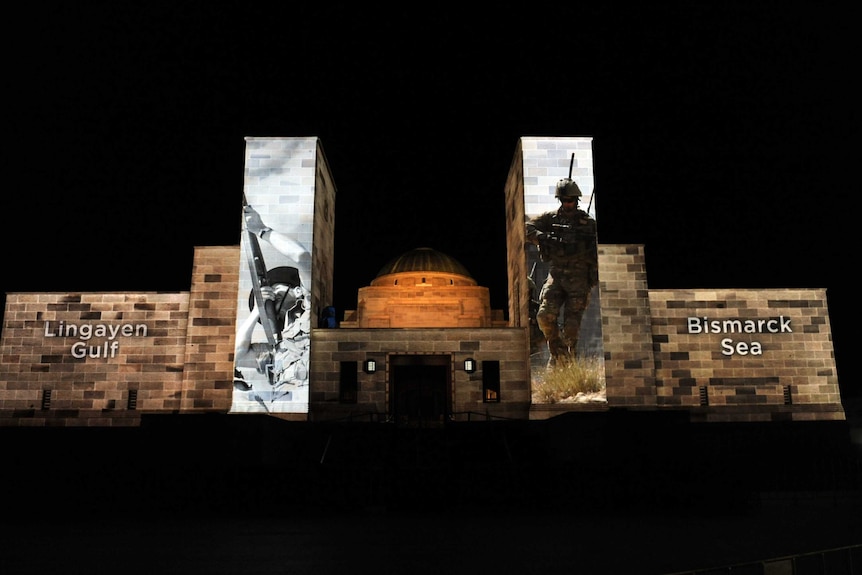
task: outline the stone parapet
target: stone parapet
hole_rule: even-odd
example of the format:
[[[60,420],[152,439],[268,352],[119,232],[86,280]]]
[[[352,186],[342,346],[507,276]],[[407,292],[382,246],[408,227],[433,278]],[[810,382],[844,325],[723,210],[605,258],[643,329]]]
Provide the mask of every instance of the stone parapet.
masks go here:
[[[185,292],[167,293],[142,292],[108,293],[7,293],[4,328],[0,342],[0,425],[80,425],[89,426],[136,425],[140,411],[180,411],[185,360],[189,294]]]
[[[650,290],[649,294],[655,355],[657,400],[659,406],[692,409],[695,419],[707,421],[746,421],[843,419],[825,289],[699,289],[695,290]]]

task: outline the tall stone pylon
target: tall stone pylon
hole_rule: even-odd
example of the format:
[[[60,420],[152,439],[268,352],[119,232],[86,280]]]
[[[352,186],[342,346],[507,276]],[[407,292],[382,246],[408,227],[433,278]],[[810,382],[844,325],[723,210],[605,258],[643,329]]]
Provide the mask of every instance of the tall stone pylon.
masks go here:
[[[241,250],[237,309],[234,387],[231,412],[291,413],[304,414],[308,412],[310,381],[309,377],[311,328],[322,308],[331,304],[333,295],[334,227],[336,189],[318,137],[261,138],[247,137],[241,224]]]
[[[530,356],[531,378],[535,384],[544,377],[549,358],[548,347],[536,319],[541,300],[541,292],[549,276],[549,258],[541,256],[539,247],[527,241],[526,223],[543,214],[555,212],[562,206],[556,196],[557,183],[564,179],[571,179],[582,192],[577,207],[595,221],[593,157],[591,137],[520,137],[518,142],[505,186],[505,200],[509,298],[509,320],[513,327],[530,327]],[[600,365],[602,360],[602,332],[600,294],[597,284],[591,291],[589,305],[582,319],[579,337],[573,353],[580,359],[593,360]],[[558,319],[562,328],[565,308]],[[592,245],[597,247],[597,238]]]

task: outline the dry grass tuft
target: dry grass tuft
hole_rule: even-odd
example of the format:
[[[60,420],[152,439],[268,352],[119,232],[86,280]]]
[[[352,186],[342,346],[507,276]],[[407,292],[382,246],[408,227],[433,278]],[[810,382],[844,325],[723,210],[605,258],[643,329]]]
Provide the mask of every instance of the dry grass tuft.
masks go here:
[[[533,392],[534,401],[542,403],[557,403],[572,399],[580,393],[597,393],[605,390],[605,382],[604,363],[601,358],[593,357],[581,358],[565,364],[558,364],[553,368],[546,370],[542,379],[534,383]]]

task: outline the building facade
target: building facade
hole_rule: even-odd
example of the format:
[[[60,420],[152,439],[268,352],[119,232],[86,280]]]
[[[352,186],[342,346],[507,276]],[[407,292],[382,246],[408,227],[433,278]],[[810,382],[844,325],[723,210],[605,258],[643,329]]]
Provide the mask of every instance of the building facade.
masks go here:
[[[600,392],[551,402],[535,393],[546,358],[537,355],[531,310],[533,267],[523,224],[530,215],[554,206],[553,183],[568,175],[584,193],[581,199],[592,206],[591,142],[589,138],[521,138],[501,200],[506,202],[509,310],[490,310],[487,287],[479,286],[460,262],[424,246],[399,255],[357,294],[357,309],[346,312],[336,328],[317,323],[332,295],[335,185],[320,142],[315,138],[249,138],[246,162],[246,201],[242,245],[196,248],[189,292],[8,293],[0,350],[0,426],[137,426],[146,414],[261,413],[293,421],[369,421],[411,425],[434,425],[477,419],[543,420],[575,411],[681,412],[694,422],[843,420],[825,289],[650,290],[644,246],[597,244],[598,280],[585,313],[579,350],[600,362]],[[240,326],[250,318],[256,344],[289,332],[276,342],[295,354],[278,369],[258,361],[259,373],[269,376],[251,385],[239,361]],[[255,275],[256,259],[267,260],[263,270],[295,268],[297,280],[281,279],[293,290],[289,320],[268,331],[263,324],[267,289],[274,275]],[[303,247],[301,256],[280,261],[282,252],[265,252],[267,241],[276,244],[275,232],[285,233]],[[280,380],[272,375],[277,371],[291,374]]]

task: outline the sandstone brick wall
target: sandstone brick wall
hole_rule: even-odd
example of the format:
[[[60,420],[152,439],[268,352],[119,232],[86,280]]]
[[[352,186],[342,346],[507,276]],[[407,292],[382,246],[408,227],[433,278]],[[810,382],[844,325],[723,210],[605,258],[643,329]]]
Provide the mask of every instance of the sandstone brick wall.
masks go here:
[[[196,247],[192,278],[192,287],[189,297],[189,321],[184,360],[183,396],[182,409],[186,411],[229,411],[232,401],[234,358],[237,306],[236,292],[238,283],[240,250],[238,246],[226,247]]]
[[[4,327],[0,344],[0,425],[39,426],[83,425],[88,426],[115,426],[138,425],[141,412],[180,410],[188,315],[188,293],[126,293],[13,293],[7,295]],[[110,330],[117,330],[112,338]]]
[[[519,143],[516,150],[505,185],[504,196],[506,220],[506,235],[508,294],[508,304],[509,326],[514,327],[527,327],[529,323],[529,304],[530,292],[528,284],[529,272],[525,252],[526,235],[525,228],[526,217],[525,213],[524,196],[523,154]]]
[[[526,330],[517,328],[462,329],[458,328],[432,329],[337,329],[313,331],[311,355],[311,376],[313,383],[310,402],[310,418],[315,419],[336,419],[353,414],[384,413],[388,412],[388,359],[391,354],[441,354],[450,356],[453,368],[452,395],[452,411],[457,412],[489,413],[498,416],[526,419],[529,411],[530,387],[526,362]],[[376,359],[379,369],[373,374],[359,373],[359,401],[355,404],[338,404],[340,361],[356,361],[359,369],[367,358]],[[482,403],[482,370],[469,374],[463,370],[463,361],[470,357],[480,363],[485,360],[500,360],[500,390],[503,403]]]
[[[640,245],[609,245],[599,244],[599,274],[602,311],[602,330],[608,405],[612,407],[651,407],[656,405],[654,362],[652,346],[650,309],[646,273],[644,247]]]
[[[312,252],[312,286],[310,287],[312,299],[312,312],[314,317],[318,316],[321,308],[332,304],[334,300],[334,257],[336,188],[322,145],[318,139],[316,152]]]
[[[636,409],[687,409],[695,420],[722,421],[777,419],[843,419],[824,290],[648,290],[643,245],[599,245],[600,279],[608,406]],[[359,366],[366,357],[374,357],[384,367],[387,353],[451,353],[454,369],[453,394],[455,410],[494,410],[514,416],[525,408],[519,404],[509,407],[481,402],[481,373],[465,374],[461,365],[466,356],[491,358],[503,349],[508,350],[501,364],[505,398],[530,402],[524,355],[518,352],[518,346],[528,347],[524,329],[314,330],[312,341],[312,417],[325,419],[363,410],[387,411],[386,367],[373,374],[360,373],[360,399],[358,405],[337,405],[339,361],[356,361]],[[184,409],[230,409],[228,356],[232,359],[232,330],[230,306],[215,302],[230,298],[234,285],[229,270],[240,253],[237,247],[199,249],[190,304],[189,344],[222,342],[221,351],[189,351],[185,386],[189,400]],[[794,334],[775,334],[762,341],[774,356],[750,356],[732,365],[720,351],[720,337],[679,333],[689,315],[716,317],[791,317]],[[207,382],[221,377],[220,390],[206,388]],[[701,387],[707,387],[707,405],[701,405]],[[212,372],[214,362],[222,361],[222,371]],[[227,323],[219,323],[216,310]],[[225,263],[228,271],[217,271]]]
[[[649,290],[656,367],[656,392],[659,406],[691,408],[695,420],[712,421],[839,420],[843,418],[825,291],[821,289],[768,289],[702,290]],[[704,333],[704,325],[714,326],[719,333]],[[748,329],[740,334],[736,326],[744,326]],[[729,320],[728,327],[733,333],[722,327]]]
[[[139,425],[141,413],[227,412],[231,406],[239,246],[196,248],[191,292],[159,293],[8,293],[4,328],[0,342],[0,425],[31,426],[59,425],[110,426]],[[634,409],[686,410],[694,421],[844,420],[824,289],[716,290],[648,290],[643,245],[599,245],[607,406]],[[441,329],[312,329],[310,418],[326,420],[363,412],[385,414],[389,408],[387,360],[390,354],[439,354],[452,359],[451,410],[525,419],[531,416],[527,328],[445,328]],[[340,361],[356,361],[359,367],[366,358],[375,358],[381,367],[375,374],[359,373],[359,401],[355,404],[338,404]],[[463,369],[463,359],[500,360],[502,404],[482,403],[481,370],[469,375]],[[696,318],[761,322],[765,330],[755,333],[691,333]],[[146,336],[102,335],[85,338],[67,333],[71,326],[80,331],[82,325],[107,330],[146,325]],[[74,358],[72,345],[99,357]],[[769,332],[768,325],[785,327],[776,333]],[[50,390],[50,401],[43,406],[46,390]]]

